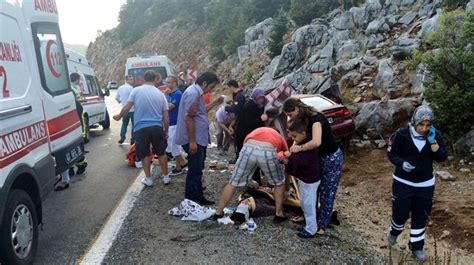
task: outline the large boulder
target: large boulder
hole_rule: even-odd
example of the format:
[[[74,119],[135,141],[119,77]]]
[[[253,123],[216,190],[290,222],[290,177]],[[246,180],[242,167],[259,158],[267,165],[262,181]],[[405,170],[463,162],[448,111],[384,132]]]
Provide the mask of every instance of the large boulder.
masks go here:
[[[320,44],[322,35],[329,29],[326,25],[320,24],[311,24],[302,27],[296,30],[294,34],[292,36],[292,42],[295,42],[300,47],[310,47],[315,46]]]
[[[330,89],[334,84],[331,79],[330,75],[320,76],[314,76],[310,73],[302,68],[301,68],[296,71],[290,74],[285,77],[299,93],[304,93],[302,94],[311,93],[322,93]]]
[[[425,88],[423,84],[426,78],[427,70],[426,65],[422,63],[420,63],[417,68],[416,72],[411,78],[411,88],[412,86],[411,93],[414,94],[419,94],[423,93]]]
[[[405,15],[398,19],[398,24],[403,26],[406,27],[410,25],[415,19],[418,15],[416,12],[410,11],[405,14]]]
[[[385,33],[390,31],[390,26],[386,23],[386,19],[384,18],[380,18],[370,22],[365,31],[368,36],[370,34]]]
[[[457,141],[454,146],[455,151],[459,154],[465,155],[469,155],[474,156],[474,128],[473,128],[466,134]]]
[[[352,40],[348,40],[337,50],[336,57],[336,61],[347,61],[353,58],[358,56],[359,50],[359,45],[356,41]]]
[[[356,130],[368,130],[366,129],[374,130],[379,133],[388,133],[392,132],[399,127],[410,118],[415,108],[418,103],[417,100],[410,98],[400,98],[400,99],[381,101],[374,101],[364,104],[355,119]]]
[[[334,65],[333,55],[334,51],[334,46],[331,40],[322,50],[320,50],[313,55],[308,61],[305,67],[305,69],[306,69],[312,73],[315,73],[324,72]]]
[[[345,12],[340,16],[331,21],[330,26],[338,30],[346,30],[351,29],[355,26],[353,17],[352,13],[348,11],[349,12]]]
[[[372,34],[370,35],[369,35],[367,40],[366,47],[368,49],[372,49],[377,47],[377,45],[385,40],[385,36],[382,34]]]
[[[366,16],[365,15],[365,7],[351,7],[349,11],[352,15],[353,22],[356,27],[359,28],[363,28],[366,26],[367,20]]]
[[[264,89],[265,91],[270,90],[276,87],[276,84],[281,78],[274,80],[272,74],[275,70],[277,66],[281,56],[279,55],[272,59],[271,63],[267,66],[265,72],[260,78],[257,82],[257,86],[258,86]]]
[[[383,11],[383,7],[380,1],[381,0],[367,0],[365,8],[366,10],[367,21],[371,21],[375,18],[380,16]]]
[[[245,32],[245,44],[250,45],[251,42],[256,40],[263,39],[267,39],[271,30],[273,26],[273,20],[272,18],[268,18],[263,21],[259,23],[254,26],[248,28]]]
[[[409,86],[409,84],[405,83],[404,76],[404,69],[400,69],[400,64],[397,63],[390,59],[384,59],[379,62],[378,73],[375,79],[372,93],[375,97],[380,98],[387,96],[390,98],[395,98],[403,95],[407,91],[405,91]]]
[[[272,77],[275,78],[281,77],[284,75],[291,73],[298,61],[297,60],[299,56],[297,43],[291,42],[289,43],[288,43],[283,46],[281,55],[278,59],[278,63],[277,63],[275,68],[273,69],[272,70]]]
[[[473,11],[474,9],[474,0],[470,0],[467,4],[466,7],[466,11]]]
[[[411,56],[412,52],[420,47],[420,43],[419,39],[415,39],[411,38],[406,35],[402,35],[402,36],[393,41],[393,46],[389,48],[389,52],[394,58],[399,60],[403,60]]]
[[[243,62],[244,61],[250,57],[250,50],[249,45],[242,45],[237,48],[237,53],[239,60],[239,62]]]
[[[428,33],[436,31],[439,27],[441,10],[439,8],[437,11],[437,14],[431,18],[426,20],[422,23],[421,29],[418,33],[418,37],[421,39],[423,39]]]
[[[265,49],[268,43],[269,42],[265,39],[261,39],[253,41],[252,41],[249,46],[250,55],[254,55],[260,52]]]

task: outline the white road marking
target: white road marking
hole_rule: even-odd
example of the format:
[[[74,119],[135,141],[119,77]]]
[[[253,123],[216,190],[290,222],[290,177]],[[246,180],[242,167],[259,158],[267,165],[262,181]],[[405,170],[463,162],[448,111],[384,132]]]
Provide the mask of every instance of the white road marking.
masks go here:
[[[124,221],[133,207],[133,206],[144,186],[140,181],[144,177],[144,173],[142,170],[131,186],[127,190],[120,202],[109,217],[105,224],[102,226],[101,230],[95,240],[82,259],[79,260],[79,264],[101,264],[107,253],[114,242],[121,228]]]

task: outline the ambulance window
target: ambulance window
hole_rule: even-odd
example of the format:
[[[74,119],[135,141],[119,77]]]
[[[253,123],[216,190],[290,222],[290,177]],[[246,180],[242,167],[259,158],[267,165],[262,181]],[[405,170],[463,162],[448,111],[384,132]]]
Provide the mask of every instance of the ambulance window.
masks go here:
[[[86,80],[88,88],[89,88],[89,94],[93,95],[97,95],[97,85],[93,76],[89,75],[85,75]]]
[[[43,87],[48,93],[54,96],[69,92],[70,88],[69,78],[61,39],[59,31],[58,25],[54,23],[34,23],[32,25],[35,48],[40,70],[40,74]]]
[[[28,58],[25,53],[24,43],[22,39],[20,28],[17,21],[11,17],[5,15],[0,12],[0,100],[3,98],[20,98],[26,93],[30,86],[31,80],[30,68],[28,66]]]

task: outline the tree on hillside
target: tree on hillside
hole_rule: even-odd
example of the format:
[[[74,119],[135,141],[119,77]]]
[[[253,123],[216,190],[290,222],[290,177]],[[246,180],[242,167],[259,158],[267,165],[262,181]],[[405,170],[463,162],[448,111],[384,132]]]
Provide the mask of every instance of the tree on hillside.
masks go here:
[[[273,58],[281,53],[282,48],[284,44],[283,41],[283,37],[286,32],[287,32],[288,28],[287,26],[288,22],[286,11],[285,13],[282,8],[280,10],[274,21],[272,29],[269,36],[269,42],[268,47],[271,59],[272,58]]]
[[[423,59],[427,66],[429,73],[428,79],[425,83],[426,89],[424,95],[428,101],[432,104],[436,114],[436,124],[441,130],[446,132],[448,139],[454,141],[471,129],[474,113],[471,111],[474,107],[474,11],[466,15],[463,11],[456,10],[445,14],[441,18],[439,30],[428,37],[426,41],[429,46],[436,50],[425,53]]]
[[[298,25],[303,25],[308,24],[314,19],[322,16],[335,8],[337,8],[339,4],[338,1],[330,0],[291,0],[291,7],[289,13],[290,18]]]

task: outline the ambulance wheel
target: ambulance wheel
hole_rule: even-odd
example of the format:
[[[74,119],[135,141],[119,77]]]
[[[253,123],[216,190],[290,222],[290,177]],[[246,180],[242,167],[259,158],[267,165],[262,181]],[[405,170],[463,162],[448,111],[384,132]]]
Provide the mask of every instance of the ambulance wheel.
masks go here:
[[[83,139],[84,143],[88,143],[90,139],[90,131],[89,120],[88,116],[84,116],[83,120],[84,124],[83,133]]]
[[[101,122],[101,124],[104,130],[105,129],[109,129],[110,127],[110,120],[109,116],[108,111],[106,111],[105,118],[105,120]]]
[[[32,264],[35,256],[38,240],[38,223],[36,209],[32,200],[28,194],[24,190],[13,189],[8,196],[1,229],[0,240],[0,263],[5,264]]]

